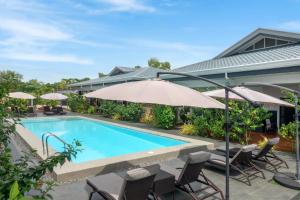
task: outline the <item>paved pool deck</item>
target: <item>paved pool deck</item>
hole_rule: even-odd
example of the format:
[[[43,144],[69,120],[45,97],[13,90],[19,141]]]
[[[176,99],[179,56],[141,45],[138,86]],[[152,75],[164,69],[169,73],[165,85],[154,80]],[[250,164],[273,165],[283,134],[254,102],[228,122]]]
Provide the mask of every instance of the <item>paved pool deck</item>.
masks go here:
[[[273,173],[267,170],[263,170],[266,176],[266,179],[256,178],[252,180],[252,186],[249,186],[236,180],[230,179],[230,199],[235,200],[282,200],[300,200],[300,191],[288,189],[279,185],[272,180]],[[69,183],[64,183],[59,185],[55,187],[51,194],[54,200],[83,200],[88,199],[88,194],[85,189],[86,185],[86,180],[80,180],[75,182]],[[225,189],[225,178],[224,171],[220,171],[215,169],[207,168],[204,171],[207,176],[219,187],[224,191]],[[288,171],[295,172],[295,155],[290,153],[278,152],[277,153],[280,157],[287,161],[287,162],[291,169],[282,168],[281,171]],[[169,134],[177,134],[180,132],[177,130],[164,130],[155,128],[144,124],[127,122],[117,122],[125,125],[138,127],[161,132]],[[214,143],[215,147],[222,146],[225,144],[223,141],[219,141],[207,138],[197,137],[192,137],[192,138]],[[187,200],[190,198],[182,193],[177,191],[175,199],[182,200]],[[13,141],[12,146],[14,157],[18,157],[20,149]],[[93,117],[103,120],[112,121],[112,120],[96,116]],[[141,166],[149,165],[155,163],[140,163]],[[220,199],[216,196],[209,199]],[[266,167],[264,165],[258,164],[262,168]],[[167,196],[162,199],[172,199]],[[164,161],[160,161],[159,163],[168,162],[168,160]],[[183,159],[185,157],[179,157]]]

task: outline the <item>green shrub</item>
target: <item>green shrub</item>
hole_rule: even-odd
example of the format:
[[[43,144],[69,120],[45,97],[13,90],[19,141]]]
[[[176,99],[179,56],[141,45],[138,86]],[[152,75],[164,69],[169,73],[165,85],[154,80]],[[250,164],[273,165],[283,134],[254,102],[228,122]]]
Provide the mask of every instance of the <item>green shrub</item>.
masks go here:
[[[68,97],[68,99],[67,104],[72,112],[77,112],[82,113],[86,112],[86,111],[88,107],[88,105],[86,101],[85,97],[84,97],[80,95],[74,94],[70,94]]]
[[[195,117],[194,118],[193,123],[197,130],[197,134],[200,136],[207,137],[209,134],[209,124],[206,117],[204,116],[197,116]]]
[[[141,105],[139,104],[133,103],[129,103],[126,105],[119,103],[118,103],[111,101],[104,101],[100,106],[100,110],[101,114],[107,117],[113,118],[117,120],[117,119],[129,121],[139,121],[143,113],[143,109]]]
[[[118,113],[114,113],[111,118],[114,120],[121,120],[121,115]]]
[[[112,117],[115,111],[115,108],[117,104],[112,101],[102,101],[99,108],[101,114],[106,117]]]
[[[96,111],[95,107],[90,105],[89,107],[88,105],[87,113],[90,114],[94,114]]]
[[[138,122],[140,119],[143,113],[143,109],[141,105],[139,104],[131,103],[127,104],[129,105],[123,106],[123,109],[121,109],[121,116],[122,120],[131,121],[133,121]]]
[[[212,121],[209,125],[209,131],[212,137],[218,139],[224,139],[225,135],[224,124],[224,119],[223,115],[215,121]]]
[[[154,121],[154,125],[161,128],[168,129],[173,128],[175,125],[176,120],[176,116],[174,111],[172,107],[168,106],[155,105],[153,108]]]
[[[271,114],[264,108],[262,107],[255,108],[251,106],[247,103],[245,102],[231,101],[229,102],[230,110],[230,114],[229,115],[231,123],[232,128],[231,129],[231,139],[237,141],[241,143],[248,143],[248,132],[250,131],[254,131],[258,128],[263,126],[263,121],[268,118],[269,118]]]
[[[296,135],[295,133],[296,131],[296,124],[295,122],[291,122],[287,124],[283,124],[280,128],[279,135],[284,138],[289,139],[295,139]]]
[[[154,121],[154,117],[152,113],[151,112],[149,113],[144,113],[144,115],[142,115],[141,119],[140,117],[140,122],[143,123],[150,125],[153,125]]]
[[[186,135],[196,135],[198,132],[197,127],[195,125],[191,124],[185,124],[181,126],[180,129],[180,133]]]
[[[222,110],[212,109],[199,109],[199,108],[193,110],[192,118],[192,122],[197,128],[198,133],[197,133],[199,136],[217,138],[217,139],[224,138],[225,133],[223,128],[224,122],[224,115]]]

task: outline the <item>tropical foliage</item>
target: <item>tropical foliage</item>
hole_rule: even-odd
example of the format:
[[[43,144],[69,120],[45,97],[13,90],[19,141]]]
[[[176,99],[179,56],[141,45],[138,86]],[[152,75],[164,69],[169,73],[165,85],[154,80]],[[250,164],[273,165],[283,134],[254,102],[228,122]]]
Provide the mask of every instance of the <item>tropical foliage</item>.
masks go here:
[[[154,121],[154,125],[160,128],[169,129],[174,127],[176,122],[176,117],[174,108],[170,107],[171,106],[154,105],[153,108]]]
[[[292,122],[287,123],[289,124],[284,124],[280,127],[279,134],[282,137],[286,139],[290,139],[294,140],[296,136],[296,122],[294,121]],[[283,93],[285,96],[285,100],[294,105],[295,103],[295,97],[293,93],[285,91],[283,91]],[[300,99],[298,99],[298,110],[300,110]],[[299,127],[300,129],[300,124]]]
[[[231,131],[231,138],[236,141],[238,141],[242,143],[248,143],[248,132],[250,131],[254,131],[258,128],[262,127],[263,125],[263,121],[268,118],[269,118],[271,114],[264,108],[263,107],[259,107],[255,108],[247,103],[245,102],[234,101],[230,101],[229,103],[230,111],[230,118],[232,130]]]
[[[141,123],[144,123],[149,125],[153,125],[154,123],[154,117],[152,112],[145,112],[142,116],[140,120]]]
[[[139,121],[144,111],[143,112],[143,108],[140,104],[132,103],[125,104],[111,101],[102,101],[99,108],[100,112],[103,116],[109,117],[115,120],[135,121],[135,122]]]
[[[77,112],[82,113],[86,111],[88,107],[88,105],[85,99],[86,98],[80,95],[74,94],[70,94],[69,96],[68,94],[68,99],[67,104],[72,112]]]
[[[170,63],[166,61],[167,62],[161,62],[156,58],[150,58],[148,61],[148,66],[150,67],[157,68],[161,69],[168,70],[171,68],[171,64]]]
[[[181,126],[180,129],[180,133],[184,135],[196,135],[198,132],[197,127],[195,125],[191,124],[185,124]]]
[[[191,122],[196,126],[197,130],[197,134],[204,137],[208,137],[217,138],[219,139],[224,137],[224,115],[222,110],[212,109],[198,109],[193,109],[193,113],[191,118]]]
[[[284,138],[288,139],[292,139],[294,140],[296,136],[296,124],[295,122],[291,122],[287,124],[283,124],[280,128],[279,135]]]
[[[61,81],[53,83],[44,83],[34,79],[27,81],[23,81],[23,76],[13,71],[0,71],[0,83],[1,87],[5,87],[8,91],[9,92],[21,91],[33,94],[33,95],[38,96],[47,93],[60,90],[65,90],[67,89],[69,84],[70,84],[87,80],[89,80],[89,78],[77,79],[75,78],[63,79]],[[40,99],[36,99],[36,101],[40,101]]]
[[[249,131],[254,131],[263,125],[263,121],[269,117],[270,115],[267,110],[262,107],[255,108],[251,106],[244,102],[230,101],[229,104],[230,109],[229,112],[230,122],[231,126],[230,137],[232,141],[236,141],[242,143],[248,143],[248,136]],[[207,137],[219,139],[224,139],[225,135],[224,126],[224,111],[216,109],[203,109],[198,108],[193,110],[191,117],[182,113],[180,114],[186,117],[184,119],[188,121],[187,124],[181,127],[181,132],[185,132],[187,130],[192,129],[194,135],[194,131],[198,136]]]

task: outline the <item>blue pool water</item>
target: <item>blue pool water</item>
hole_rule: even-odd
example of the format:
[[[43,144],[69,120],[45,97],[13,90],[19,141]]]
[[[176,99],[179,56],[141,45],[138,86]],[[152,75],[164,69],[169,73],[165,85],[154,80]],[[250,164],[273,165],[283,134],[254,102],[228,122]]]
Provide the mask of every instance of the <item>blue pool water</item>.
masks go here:
[[[21,122],[24,127],[41,139],[43,133],[50,132],[55,134],[68,143],[71,143],[75,139],[80,141],[83,149],[73,161],[73,162],[77,163],[123,155],[137,152],[150,151],[155,149],[167,147],[184,144],[186,142],[156,135],[131,129],[113,125],[98,121],[90,120],[78,117],[66,118],[61,118],[46,118],[24,119]],[[63,145],[57,140],[53,138],[49,138],[49,143],[51,147],[57,151],[62,151]]]

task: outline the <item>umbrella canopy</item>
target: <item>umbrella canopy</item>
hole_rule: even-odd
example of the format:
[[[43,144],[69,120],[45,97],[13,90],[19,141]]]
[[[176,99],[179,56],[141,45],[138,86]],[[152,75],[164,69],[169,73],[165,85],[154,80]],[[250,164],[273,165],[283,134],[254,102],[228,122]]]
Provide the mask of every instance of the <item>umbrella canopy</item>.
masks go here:
[[[294,107],[294,105],[274,97],[257,91],[244,87],[234,87],[232,89],[248,98],[249,99],[255,102],[257,102],[265,104],[272,104],[279,105],[283,106]],[[219,90],[214,90],[206,92],[203,92],[203,95],[204,94],[211,97],[221,98],[225,98],[225,89],[217,89]],[[239,100],[244,100],[244,99],[237,95],[231,92],[229,92],[229,97],[230,99]]]
[[[210,97],[206,96],[195,90],[176,84],[166,81],[158,79],[154,79],[152,80],[147,80],[141,81],[131,82],[120,84],[115,85],[103,88],[90,93],[85,94],[86,97],[92,98],[96,98],[108,100],[115,100],[132,102],[139,103],[159,104],[163,105],[178,106],[201,107],[202,108],[214,108],[225,109],[225,105]]]
[[[42,100],[43,99],[52,100],[63,100],[68,98],[68,97],[62,94],[58,93],[46,93],[48,94],[41,95]]]
[[[22,99],[34,99],[36,98],[32,95],[27,93],[21,92],[11,92],[13,93],[9,93],[9,97],[11,98]]]

